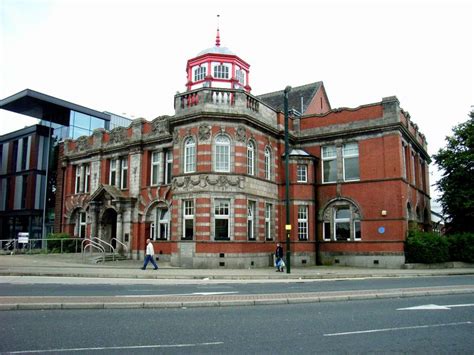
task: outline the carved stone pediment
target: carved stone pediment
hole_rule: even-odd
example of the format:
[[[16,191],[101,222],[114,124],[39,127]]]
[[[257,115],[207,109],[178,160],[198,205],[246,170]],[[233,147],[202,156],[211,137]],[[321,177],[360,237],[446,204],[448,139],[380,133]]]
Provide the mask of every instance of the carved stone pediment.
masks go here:
[[[160,116],[156,118],[152,121],[152,134],[157,135],[169,134],[169,117],[171,116],[163,115],[165,116]]]
[[[127,129],[123,127],[117,127],[110,131],[109,145],[110,144],[124,143],[127,139]]]

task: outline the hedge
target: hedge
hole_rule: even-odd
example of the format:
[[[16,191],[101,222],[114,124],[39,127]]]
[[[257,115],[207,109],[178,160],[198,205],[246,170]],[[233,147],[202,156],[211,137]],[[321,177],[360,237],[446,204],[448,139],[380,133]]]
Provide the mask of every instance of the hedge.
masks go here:
[[[405,254],[407,263],[440,263],[450,261],[458,261],[474,263],[474,234],[455,234],[447,236],[442,236],[432,232],[422,232],[413,230],[409,232],[405,245]]]

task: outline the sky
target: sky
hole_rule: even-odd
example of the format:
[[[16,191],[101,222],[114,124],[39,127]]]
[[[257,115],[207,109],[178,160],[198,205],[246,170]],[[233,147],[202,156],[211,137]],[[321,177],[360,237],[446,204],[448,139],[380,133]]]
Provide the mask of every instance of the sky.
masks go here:
[[[0,100],[28,88],[100,111],[107,111],[133,118],[141,117],[151,120],[158,116],[174,113],[173,98],[176,93],[185,91],[187,60],[196,56],[199,51],[214,46],[218,13],[222,47],[227,47],[251,65],[249,79],[253,95],[282,90],[288,85],[297,86],[323,80],[332,107],[352,107],[381,101],[383,97],[396,95],[400,103],[427,138],[429,155],[434,154],[445,145],[445,138],[456,124],[466,121],[474,101],[474,6],[472,1],[456,0],[363,1],[359,0],[290,0],[189,1],[115,0],[0,0]],[[34,119],[0,110],[0,135],[34,124]],[[434,165],[430,167],[432,184],[439,178],[440,174]],[[432,188],[432,197],[438,193]]]

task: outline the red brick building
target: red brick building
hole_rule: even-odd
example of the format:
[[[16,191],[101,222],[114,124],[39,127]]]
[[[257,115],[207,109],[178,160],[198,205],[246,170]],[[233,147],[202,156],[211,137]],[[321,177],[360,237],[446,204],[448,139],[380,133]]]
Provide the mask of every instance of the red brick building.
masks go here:
[[[126,244],[132,257],[143,258],[146,237],[153,239],[156,251],[173,265],[191,267],[234,267],[269,266],[276,241],[285,241],[285,195],[283,91],[257,96],[250,95],[249,64],[216,41],[216,46],[203,51],[187,62],[187,91],[175,95],[175,115],[161,116],[150,122],[139,118],[127,128],[116,128],[109,132],[98,128],[92,136],[64,141],[59,175],[64,183],[58,188],[57,223],[57,229],[82,237],[96,237],[119,244]],[[378,102],[354,108],[332,109],[322,81],[292,89],[289,95],[290,123],[289,185],[292,264],[296,266],[313,265],[317,263],[372,266],[399,266],[404,263],[404,241],[410,225],[428,229],[430,218],[427,141],[394,96]]]

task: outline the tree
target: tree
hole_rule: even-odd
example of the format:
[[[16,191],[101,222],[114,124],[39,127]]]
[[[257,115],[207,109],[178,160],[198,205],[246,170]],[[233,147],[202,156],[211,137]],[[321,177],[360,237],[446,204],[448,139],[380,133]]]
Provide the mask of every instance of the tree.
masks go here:
[[[436,163],[443,170],[443,175],[436,185],[441,193],[441,197],[438,200],[441,204],[444,213],[447,217],[447,233],[468,232],[474,232],[474,112],[471,111],[469,120],[453,128],[453,136],[446,137],[447,146],[441,149],[433,157]]]

